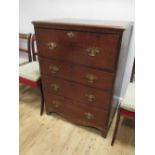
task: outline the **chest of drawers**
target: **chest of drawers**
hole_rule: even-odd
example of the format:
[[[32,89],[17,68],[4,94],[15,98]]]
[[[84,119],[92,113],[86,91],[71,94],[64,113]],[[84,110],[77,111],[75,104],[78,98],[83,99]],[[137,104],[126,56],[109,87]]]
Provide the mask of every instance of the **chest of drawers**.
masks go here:
[[[78,124],[97,128],[102,131],[102,135],[106,137],[108,130],[118,103],[115,98],[119,92],[117,91],[118,86],[121,82],[126,62],[131,31],[132,24],[128,22],[104,22],[65,20],[55,20],[51,21],[35,21],[33,22],[35,30],[39,59],[45,102],[46,112],[49,113],[55,112],[69,120]]]

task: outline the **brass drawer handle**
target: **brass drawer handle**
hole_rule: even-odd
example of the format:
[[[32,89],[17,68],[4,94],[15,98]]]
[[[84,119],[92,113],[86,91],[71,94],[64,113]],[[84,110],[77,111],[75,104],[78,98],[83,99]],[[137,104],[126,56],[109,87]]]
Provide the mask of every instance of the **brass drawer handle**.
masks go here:
[[[91,94],[86,94],[85,96],[87,97],[89,102],[93,102],[95,99],[96,98],[95,95]]]
[[[89,83],[95,83],[97,79],[97,76],[96,76],[92,74],[87,74],[86,76],[86,80],[87,79]]]
[[[54,42],[49,42],[48,44],[47,42],[48,49],[53,50],[57,47],[57,44]]]
[[[53,99],[52,104],[57,108],[61,106],[61,102],[54,100]]]
[[[51,73],[55,74],[59,71],[59,67],[54,65],[51,65],[49,68],[51,72]]]
[[[88,120],[90,120],[94,117],[93,114],[89,113],[90,112],[85,112],[85,115]]]
[[[93,57],[97,55],[96,54],[100,53],[100,50],[97,48],[89,48],[87,49],[88,55]]]
[[[60,88],[60,86],[56,84],[51,84],[51,89],[52,87],[53,91],[57,92]]]
[[[67,36],[70,38],[74,38],[75,37],[75,33],[71,31],[69,32],[67,32]]]

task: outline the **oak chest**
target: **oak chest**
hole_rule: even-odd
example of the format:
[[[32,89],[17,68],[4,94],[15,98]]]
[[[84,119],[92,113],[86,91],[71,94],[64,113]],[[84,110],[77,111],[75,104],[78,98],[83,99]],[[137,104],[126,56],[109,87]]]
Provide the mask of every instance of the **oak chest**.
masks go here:
[[[130,22],[116,22],[75,20],[68,20],[38,21],[33,22],[35,30],[37,45],[39,56],[39,60],[44,93],[46,112],[49,113],[55,112],[69,120],[78,124],[94,127],[102,131],[102,135],[106,138],[107,132],[118,104],[117,100],[117,96],[119,96],[118,87],[121,83],[121,81],[125,67],[128,52],[128,48],[132,25]]]

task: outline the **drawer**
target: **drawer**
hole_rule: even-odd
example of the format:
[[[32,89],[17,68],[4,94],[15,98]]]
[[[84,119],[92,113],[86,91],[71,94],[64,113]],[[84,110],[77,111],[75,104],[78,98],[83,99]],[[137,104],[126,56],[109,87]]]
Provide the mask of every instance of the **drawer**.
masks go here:
[[[119,35],[113,34],[94,33],[90,32],[70,31],[59,30],[49,29],[42,29],[36,28],[37,44],[39,51],[39,55],[45,57],[56,59],[60,59],[75,63],[91,66],[99,68],[102,68],[113,71],[115,68],[115,64],[117,57],[118,48],[119,40]],[[68,34],[73,34],[71,35]],[[68,36],[73,36],[71,37]]]
[[[103,71],[90,68],[81,66],[79,65],[75,65],[67,63],[61,62],[62,61],[51,60],[40,58],[40,62],[41,72],[42,75],[46,75],[51,76],[58,77],[77,82],[87,85],[91,87],[98,88],[106,90],[112,90],[113,86],[114,77],[114,73],[106,72]]]
[[[97,128],[101,129],[105,128],[106,124],[107,116],[108,112],[103,110],[92,108],[88,106],[84,105],[80,105],[76,103],[74,102],[76,101],[69,100],[63,97],[59,96],[58,96],[51,94],[46,93],[45,96],[45,101],[46,109],[48,110],[48,114],[50,112],[54,112],[58,113],[67,118],[73,121],[74,122],[84,125],[92,126]]]
[[[72,82],[56,78],[44,76],[42,77],[44,92],[46,93],[50,93],[61,96],[65,97],[72,100],[78,101],[77,103],[81,104],[85,104],[88,106],[92,107],[101,108],[107,110],[109,107],[111,97],[111,93],[108,91],[103,91],[85,86]]]

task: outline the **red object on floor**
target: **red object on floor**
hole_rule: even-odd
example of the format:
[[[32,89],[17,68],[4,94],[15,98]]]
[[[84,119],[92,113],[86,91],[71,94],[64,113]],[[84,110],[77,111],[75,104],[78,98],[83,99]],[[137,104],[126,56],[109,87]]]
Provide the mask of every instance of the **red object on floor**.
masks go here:
[[[38,82],[36,82],[26,79],[22,77],[19,77],[19,82],[22,83],[29,85],[33,87],[35,87],[39,85]]]
[[[126,117],[135,118],[135,112],[133,112],[120,108],[120,111],[121,115],[125,116]]]

